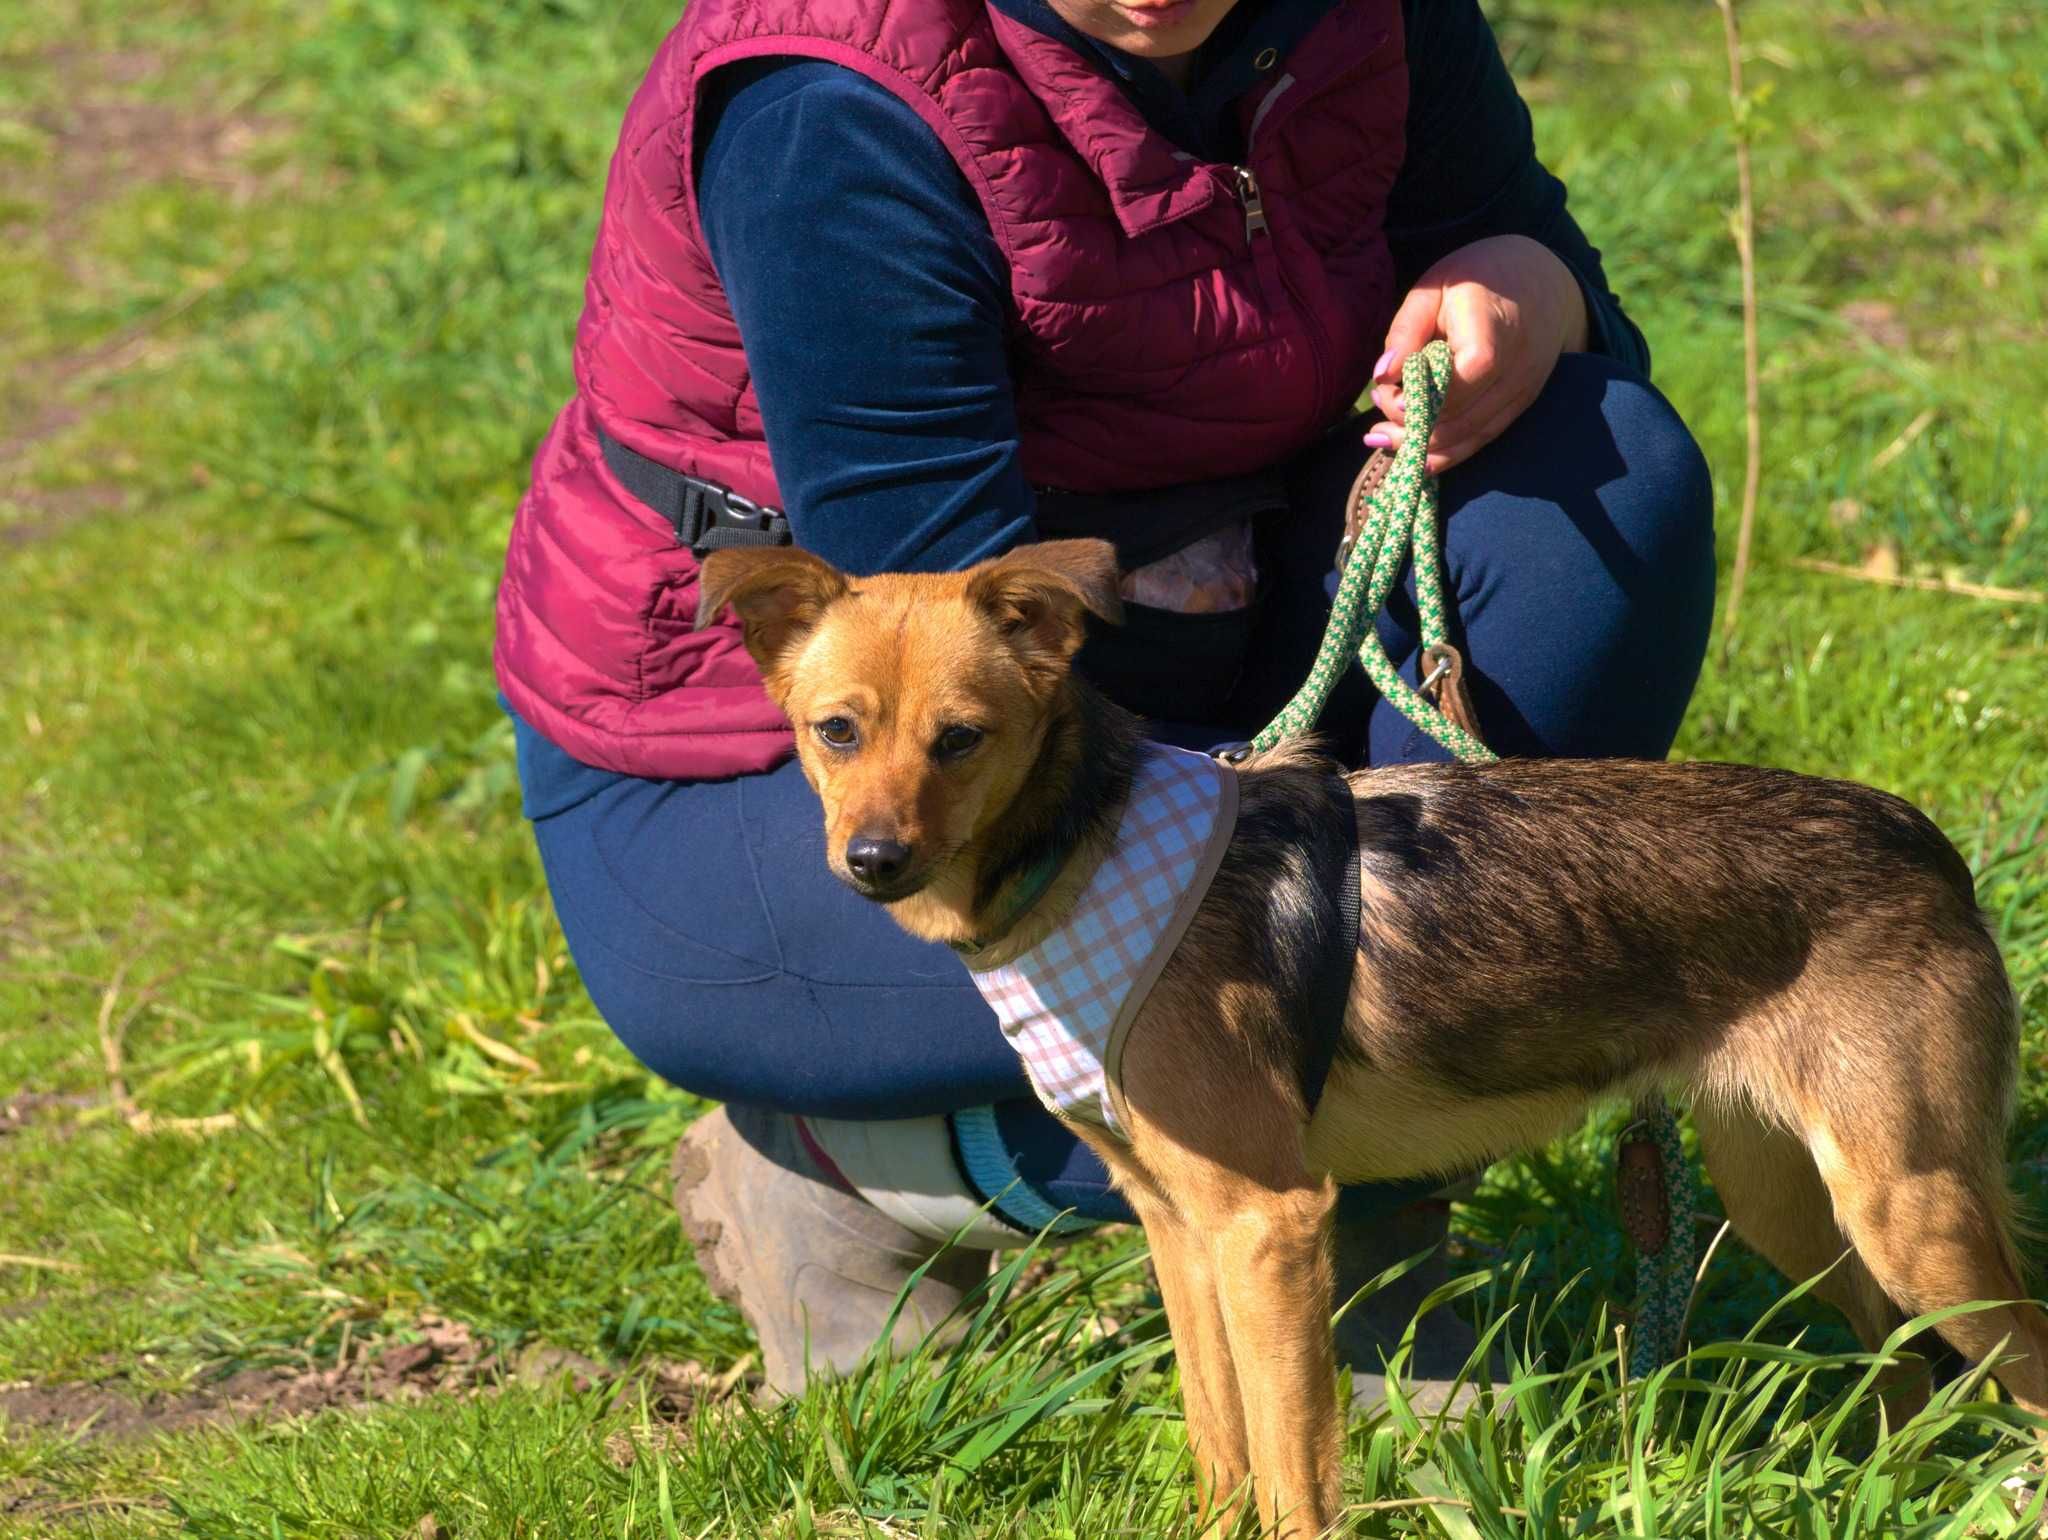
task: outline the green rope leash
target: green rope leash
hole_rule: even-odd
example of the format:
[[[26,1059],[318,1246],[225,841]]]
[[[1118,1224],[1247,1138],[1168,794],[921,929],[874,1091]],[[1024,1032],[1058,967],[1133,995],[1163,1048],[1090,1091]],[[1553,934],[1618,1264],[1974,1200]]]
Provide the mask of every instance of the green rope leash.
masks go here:
[[[1343,568],[1324,638],[1303,687],[1266,728],[1250,741],[1253,751],[1269,750],[1284,737],[1312,730],[1337,682],[1355,655],[1380,693],[1409,719],[1465,762],[1492,762],[1498,757],[1404,681],[1381,644],[1374,623],[1412,550],[1424,651],[1447,643],[1436,479],[1427,472],[1427,443],[1452,376],[1449,346],[1440,339],[1406,360],[1403,373],[1407,433],[1382,484],[1367,500],[1368,515]]]
[[[1642,1379],[1680,1354],[1694,1277],[1694,1260],[1696,1191],[1691,1163],[1685,1157],[1677,1119],[1662,1096],[1650,1096],[1637,1106],[1638,1122],[1622,1136],[1618,1178],[1625,1223],[1637,1250],[1637,1293],[1631,1326],[1628,1377]],[[1647,1143],[1659,1181],[1653,1203],[1662,1213],[1632,1212],[1629,1173],[1631,1143]]]
[[[1464,763],[1490,763],[1499,757],[1402,678],[1380,641],[1374,621],[1412,555],[1423,654],[1448,645],[1437,483],[1426,467],[1428,442],[1453,374],[1449,345],[1439,339],[1404,362],[1405,436],[1381,485],[1367,497],[1364,522],[1343,565],[1325,634],[1306,681],[1294,697],[1250,743],[1250,752],[1264,752],[1286,737],[1313,730],[1336,684],[1355,656],[1384,699]],[[1628,1227],[1638,1247],[1636,1297],[1629,1371],[1642,1378],[1678,1354],[1692,1285],[1694,1191],[1675,1116],[1662,1097],[1650,1097],[1639,1108],[1639,1126],[1653,1145],[1662,1180],[1657,1193],[1661,1223],[1639,1223],[1632,1213]]]

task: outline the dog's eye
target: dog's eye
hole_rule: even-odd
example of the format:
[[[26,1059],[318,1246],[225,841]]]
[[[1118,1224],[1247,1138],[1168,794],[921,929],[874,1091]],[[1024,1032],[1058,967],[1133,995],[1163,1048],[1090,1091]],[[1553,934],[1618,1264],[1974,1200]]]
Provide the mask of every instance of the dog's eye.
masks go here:
[[[823,742],[834,748],[851,748],[858,740],[857,728],[845,717],[834,716],[814,724],[814,730]]]
[[[940,734],[935,745],[936,751],[942,757],[958,757],[972,750],[984,737],[982,730],[961,723],[945,728]]]

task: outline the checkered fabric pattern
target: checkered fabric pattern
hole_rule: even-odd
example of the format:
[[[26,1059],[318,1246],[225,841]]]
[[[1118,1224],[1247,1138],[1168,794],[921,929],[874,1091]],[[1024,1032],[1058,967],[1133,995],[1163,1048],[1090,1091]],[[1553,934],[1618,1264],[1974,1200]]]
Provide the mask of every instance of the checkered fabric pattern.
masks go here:
[[[1177,915],[1200,900],[1189,892],[1199,873],[1214,867],[1203,860],[1226,806],[1225,778],[1235,773],[1206,756],[1151,744],[1136,773],[1112,852],[1092,876],[1067,924],[1009,964],[972,974],[1043,1101],[1054,1113],[1122,1134],[1108,1095],[1108,1062],[1119,1020],[1126,1020],[1134,986],[1158,971],[1147,967]]]

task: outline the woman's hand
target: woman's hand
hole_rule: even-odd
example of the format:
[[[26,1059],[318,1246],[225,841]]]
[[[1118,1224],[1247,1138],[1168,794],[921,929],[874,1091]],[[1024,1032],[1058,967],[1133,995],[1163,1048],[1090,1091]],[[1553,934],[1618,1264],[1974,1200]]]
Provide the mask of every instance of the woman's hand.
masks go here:
[[[1436,474],[1467,459],[1503,432],[1537,397],[1562,353],[1586,348],[1589,322],[1578,279],[1550,249],[1525,236],[1492,237],[1457,249],[1427,270],[1408,294],[1390,326],[1384,354],[1375,369],[1372,400],[1387,419],[1364,438],[1369,447],[1390,447],[1401,442],[1404,418],[1400,387],[1402,361],[1439,336],[1447,341],[1453,353],[1453,379],[1431,439],[1428,469]]]

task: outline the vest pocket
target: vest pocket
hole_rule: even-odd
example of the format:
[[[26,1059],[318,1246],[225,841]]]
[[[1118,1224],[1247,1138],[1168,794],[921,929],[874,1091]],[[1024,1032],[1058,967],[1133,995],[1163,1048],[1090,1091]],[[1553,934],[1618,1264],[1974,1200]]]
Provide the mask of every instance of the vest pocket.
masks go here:
[[[1257,563],[1251,520],[1245,519],[1218,530],[1166,556],[1121,575],[1120,590],[1123,600],[1181,613],[1209,613],[1241,609],[1253,602],[1256,593]]]

